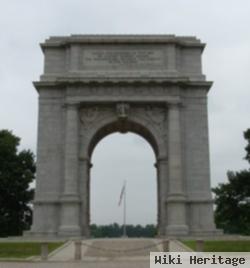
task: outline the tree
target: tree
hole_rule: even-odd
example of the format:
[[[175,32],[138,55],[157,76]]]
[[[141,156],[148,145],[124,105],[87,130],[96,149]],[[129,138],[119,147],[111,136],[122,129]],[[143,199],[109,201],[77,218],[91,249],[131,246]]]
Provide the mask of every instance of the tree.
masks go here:
[[[216,207],[215,216],[215,220],[217,227],[223,229],[225,233],[232,233],[239,234],[250,235],[250,182],[250,169],[237,172],[230,171],[227,173],[228,179],[227,183],[218,184],[220,185],[212,190],[216,194],[215,201]],[[245,148],[246,152],[246,156],[245,158],[250,164],[250,129],[244,132],[244,137],[248,143]]]
[[[18,152],[18,147],[20,143],[20,139],[7,130],[1,130],[0,133],[0,237],[16,235],[21,235],[23,230],[28,229],[31,223],[32,214],[32,210],[30,206],[30,202],[33,198],[34,190],[30,188],[30,184],[35,178],[35,162],[33,153],[29,150],[25,150]]]
[[[246,153],[247,151],[245,159],[250,163],[250,129],[246,130],[244,133],[244,137],[247,141],[247,146],[245,147]]]
[[[98,225],[92,223],[91,228],[91,235],[96,238],[103,237],[121,237],[123,234],[123,226],[116,223],[112,223],[114,224],[96,226]],[[151,224],[145,226],[137,225],[127,225],[126,228],[127,233],[128,237],[155,237],[157,233],[157,229],[155,225]]]

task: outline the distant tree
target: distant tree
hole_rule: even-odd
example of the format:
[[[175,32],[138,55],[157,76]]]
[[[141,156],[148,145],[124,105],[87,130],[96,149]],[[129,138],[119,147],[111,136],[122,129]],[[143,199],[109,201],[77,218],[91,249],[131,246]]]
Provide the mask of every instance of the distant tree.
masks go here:
[[[215,220],[217,227],[223,229],[225,233],[232,233],[239,234],[250,235],[250,169],[237,172],[230,171],[227,173],[228,179],[227,183],[218,184],[220,185],[212,190],[216,196],[215,197],[216,210],[215,213]],[[244,136],[248,143],[245,148],[246,152],[246,156],[245,158],[250,164],[250,128],[244,132]]]
[[[145,235],[145,237],[155,237],[157,234],[157,230],[156,226],[152,224],[149,224],[145,226],[145,232],[146,230]]]
[[[107,225],[103,225],[97,226],[99,225],[93,224],[91,226],[91,235],[96,238],[103,237],[120,237],[122,234],[122,227],[117,224],[118,223],[112,223],[114,224]]]
[[[244,137],[247,141],[247,146],[245,148],[246,152],[246,156],[245,158],[250,164],[250,129],[246,130],[244,133]]]
[[[21,139],[14,135],[9,130],[1,130],[0,133],[0,237],[6,236],[21,235],[23,230],[28,229],[31,223],[32,213],[30,202],[33,198],[34,191],[28,187],[35,177],[35,165],[34,156],[32,152],[28,150],[24,150],[18,153],[18,147]]]
[[[103,225],[97,226],[99,225],[93,224],[91,226],[91,235],[96,238],[103,237],[121,237],[123,234],[123,226],[116,224],[118,223],[112,223],[114,224],[107,225]],[[146,225],[145,227],[140,225],[127,225],[126,228],[127,233],[128,237],[155,237],[157,233],[157,229],[155,225],[151,224],[153,225]]]

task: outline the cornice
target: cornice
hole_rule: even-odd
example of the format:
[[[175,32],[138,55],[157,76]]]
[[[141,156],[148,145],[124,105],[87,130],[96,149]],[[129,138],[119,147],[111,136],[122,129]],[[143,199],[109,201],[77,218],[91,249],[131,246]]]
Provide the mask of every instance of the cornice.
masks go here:
[[[92,84],[93,85],[148,85],[146,84],[155,85],[175,85],[181,87],[200,87],[209,90],[214,82],[208,81],[190,80],[187,78],[144,78],[140,77],[136,78],[101,78],[95,77],[91,78],[89,77],[87,78],[75,78],[67,79],[59,78],[54,80],[50,80],[34,81],[33,84],[37,90],[44,89],[42,88],[64,87],[71,86],[88,85]]]
[[[205,44],[195,37],[191,36],[186,36],[164,35],[72,35],[70,36],[55,36],[45,40],[45,42],[40,44],[42,50],[49,48],[61,47],[66,47],[72,44],[174,44],[178,46],[185,47],[200,47],[203,51]]]

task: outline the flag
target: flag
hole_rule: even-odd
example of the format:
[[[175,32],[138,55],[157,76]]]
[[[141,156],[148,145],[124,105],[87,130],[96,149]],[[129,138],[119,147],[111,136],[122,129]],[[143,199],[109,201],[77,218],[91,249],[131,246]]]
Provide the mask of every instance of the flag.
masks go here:
[[[124,184],[121,190],[120,197],[119,201],[118,206],[120,206],[124,195],[126,186],[126,182],[124,182]]]

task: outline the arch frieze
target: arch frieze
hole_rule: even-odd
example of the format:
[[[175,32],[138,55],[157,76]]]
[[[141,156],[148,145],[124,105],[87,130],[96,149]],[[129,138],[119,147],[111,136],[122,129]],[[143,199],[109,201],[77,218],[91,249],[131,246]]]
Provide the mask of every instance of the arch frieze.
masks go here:
[[[105,135],[115,132],[134,132],[144,137],[151,145],[157,157],[161,157],[167,154],[166,149],[166,139],[167,133],[166,129],[167,121],[167,106],[163,103],[162,105],[156,104],[133,104],[117,102],[118,103],[104,104],[98,104],[84,105],[79,108],[81,144],[81,148],[85,148],[85,152],[83,149],[80,153],[90,158],[92,149],[89,149],[92,143],[96,144],[98,142],[92,141],[98,134],[99,131],[107,126],[111,126],[106,131]],[[124,111],[119,111],[121,110],[120,106],[125,106]],[[99,139],[102,137],[96,137]]]

